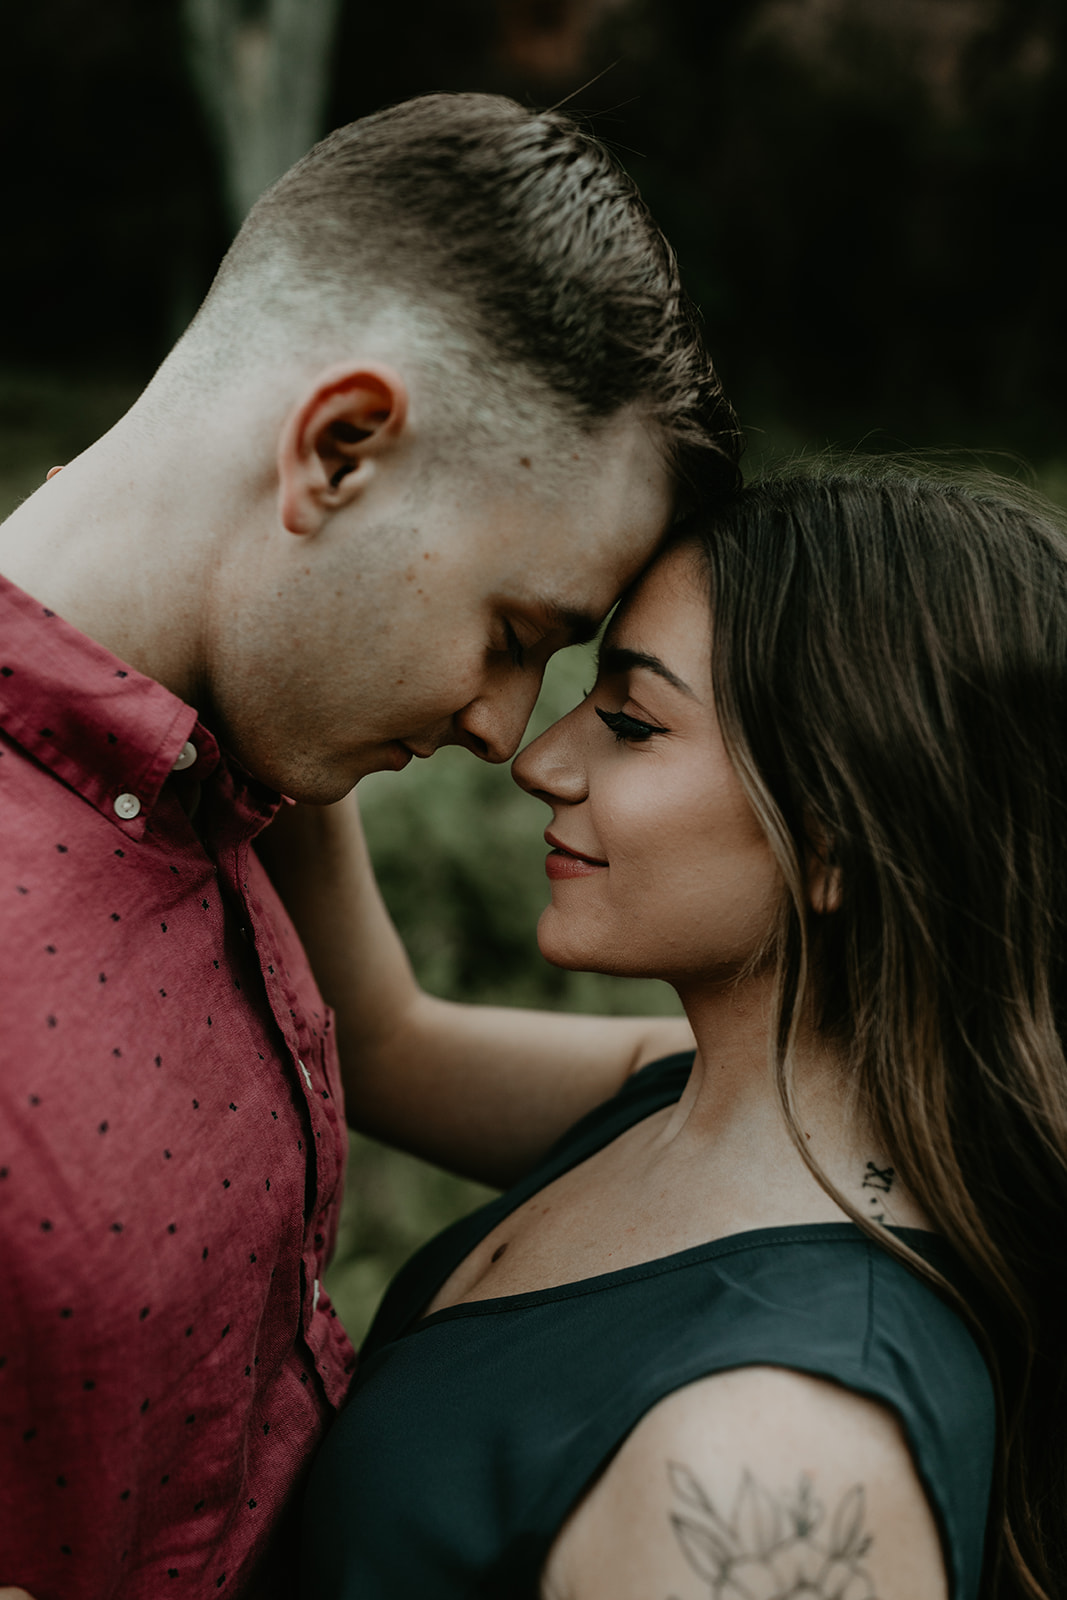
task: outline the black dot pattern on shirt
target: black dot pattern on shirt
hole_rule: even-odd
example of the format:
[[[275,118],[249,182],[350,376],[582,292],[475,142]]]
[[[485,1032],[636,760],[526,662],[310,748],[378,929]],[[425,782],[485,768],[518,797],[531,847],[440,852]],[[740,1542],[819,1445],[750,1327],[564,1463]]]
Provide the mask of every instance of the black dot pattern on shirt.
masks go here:
[[[63,973],[63,963],[73,957],[75,961],[81,959],[80,970],[82,983],[92,988],[94,1005],[101,1007],[100,1014],[103,1018],[108,1014],[104,1009],[113,1003],[121,1005],[127,981],[125,944],[120,947],[120,941],[136,919],[136,908],[132,902],[124,903],[121,913],[115,905],[115,900],[122,896],[115,893],[112,885],[112,893],[106,896],[112,899],[113,909],[107,907],[105,898],[102,905],[97,899],[96,908],[97,915],[91,919],[103,939],[103,923],[110,921],[113,930],[107,937],[107,944],[95,957],[91,953],[87,962],[83,958],[84,952],[77,950],[76,943],[68,934],[62,932],[61,943],[42,943],[40,935],[56,937],[55,929],[46,923],[40,927],[37,938],[29,941],[32,950],[61,958],[49,969],[53,972],[59,969],[61,981],[65,981]],[[233,962],[227,953],[228,945],[222,955],[208,956],[201,946],[203,960],[198,964],[205,1000],[209,994],[214,1002],[211,1015],[197,1009],[188,1022],[195,1027],[195,1015],[197,1011],[202,1019],[199,1026],[214,1030],[216,1035],[224,1034],[228,1021],[228,1012],[236,1004],[241,1005],[245,1003],[226,999],[226,995],[247,988],[239,977],[233,977]],[[107,1116],[101,1116],[102,1106],[97,1112],[97,1118],[94,1122],[91,1112],[80,1119],[80,1125],[86,1138],[92,1141],[94,1147],[99,1149],[99,1160],[108,1160],[108,1146],[114,1147],[116,1142],[109,1137],[113,1133],[120,1146],[125,1146],[133,1131],[130,1117],[120,1112],[119,1103],[109,1092],[108,1097],[111,1101]],[[131,1223],[114,1218],[110,1223],[99,1220],[94,1224],[103,1230],[111,1232],[115,1240],[114,1249],[122,1252],[116,1261],[130,1261],[130,1250],[136,1251],[140,1241],[147,1234],[155,1231],[157,1238],[155,1249],[159,1248],[158,1239],[164,1230],[172,1238],[180,1230],[176,1220],[163,1224],[158,1212],[152,1220],[150,1229],[143,1227],[143,1220],[129,1211],[128,1215],[134,1216]],[[107,1071],[114,1075],[112,1081],[119,1086],[133,1081],[133,1075],[145,1069],[138,1064],[143,1061],[147,1063],[150,1055],[157,1069],[162,1069],[164,1065],[162,1053],[153,1054],[151,1035],[145,1038],[143,1034],[135,1041],[136,1047],[131,1047],[128,1036],[125,1047],[115,1043],[108,1047],[105,1034],[96,1044],[97,1054],[116,1062],[124,1062],[126,1048],[131,1049],[132,1060],[126,1070],[132,1075],[128,1078],[120,1073],[120,1069],[108,1065]],[[260,1364],[259,1360],[242,1362],[241,1357],[247,1354],[243,1329],[243,1324],[240,1320],[233,1324],[228,1323],[219,1330],[217,1323],[212,1331],[202,1323],[190,1324],[184,1328],[185,1339],[190,1340],[195,1336],[211,1342],[215,1339],[227,1341],[227,1350],[234,1359],[230,1371],[239,1370],[242,1365],[245,1377],[250,1380]],[[55,841],[54,833],[50,842],[47,838],[41,841],[40,848],[47,853],[50,871],[56,881],[67,883],[69,872],[78,870],[86,854],[82,846],[81,836],[68,833],[66,840]],[[114,1405],[113,1386],[106,1369],[96,1369],[96,1376],[84,1376],[84,1366],[80,1375],[76,1371],[70,1374],[73,1379],[73,1387],[80,1390],[85,1398],[81,1403],[87,1408],[93,1406],[90,1416],[106,1415]],[[79,1014],[73,1006],[68,1006],[58,989],[53,1000],[53,1005],[58,1002],[63,1015],[46,1010],[47,999],[36,1014],[36,1028],[40,1027],[42,1020],[48,1030],[59,1030],[58,1035],[49,1040],[49,1048],[53,1051],[67,1043],[76,1025],[80,1027]],[[157,900],[154,910],[155,920],[160,918],[162,906],[167,906],[166,916],[168,920],[159,920],[160,934],[167,935],[172,930],[179,941],[178,949],[184,951],[186,940],[184,932],[185,924],[182,920],[195,905],[195,888],[184,912],[178,908],[178,896],[187,887],[184,883],[172,886],[172,897],[167,900],[168,886],[164,884],[164,893],[161,901]],[[140,1306],[135,1299],[126,1311],[127,1327],[132,1324],[134,1311],[139,1327],[138,1343],[147,1350],[153,1338],[159,1336],[151,1334],[151,1329],[166,1326],[168,1315],[166,1304],[155,1304],[155,1296],[153,1304]],[[154,1416],[169,1415],[169,1397],[162,1395],[155,1397],[145,1396],[139,1404],[135,1398],[137,1388],[145,1381],[156,1382],[152,1370],[146,1367],[139,1384],[135,1375],[125,1394],[121,1409],[126,1409],[132,1401],[138,1407],[143,1418],[151,1410]],[[66,1488],[73,1483],[72,1495],[80,1494],[81,1473],[74,1470],[74,1463],[60,1456],[58,1460],[48,1462],[51,1470],[45,1480],[53,1482],[57,1491],[62,1491],[66,1501],[70,1498],[65,1495]],[[248,1067],[251,1068],[253,1055],[258,1062],[270,1061],[283,1078],[296,1078],[293,1061],[288,1059],[284,1047],[279,1052],[275,1044],[264,1043],[263,1050],[247,1050]],[[51,1307],[46,1307],[46,1312],[71,1325],[62,1331],[62,1336],[68,1339],[75,1334],[78,1328],[92,1319],[84,1316],[85,1308],[77,1299],[71,1306],[55,1307],[53,1299]],[[26,882],[11,885],[26,903],[19,902],[12,906],[12,914],[32,914],[42,899],[37,881],[22,869]],[[167,1093],[172,1080],[181,1085],[181,1074],[187,1068],[177,1049],[168,1050],[167,1072],[159,1077],[145,1075],[142,1081],[160,1085],[160,1093]],[[38,1247],[42,1253],[55,1250],[57,1245],[62,1245],[62,1238],[72,1232],[63,1211],[58,1224],[50,1217],[39,1217],[39,1228],[43,1236],[57,1234],[61,1237],[56,1241],[41,1239]],[[202,1136],[220,1116],[222,1106],[227,1105],[232,1114],[239,1114],[239,1103],[232,1101],[225,1103],[216,1097],[217,1091],[207,1086],[208,1100],[203,1103],[207,1123],[202,1118],[198,1124],[198,1133]],[[289,1189],[286,1181],[289,1175],[288,1168],[292,1146],[288,1122],[285,1134],[278,1130],[279,1148],[283,1149],[282,1161],[285,1168],[279,1179],[280,1187],[272,1197],[274,1204],[286,1205],[289,1194]],[[271,1119],[277,1126],[279,1119],[279,1109],[264,1107],[262,1099],[258,1100],[246,1088],[241,1103],[245,1106],[246,1118],[251,1105],[255,1120],[262,1132],[258,1137],[263,1138],[268,1136],[264,1125],[259,1122],[259,1117],[264,1109],[270,1109]],[[171,1263],[180,1263],[185,1256],[186,1247],[192,1246],[191,1255],[195,1264],[195,1237],[200,1228],[194,1223],[183,1227],[183,1245],[175,1245],[168,1259]],[[234,1178],[232,1168],[229,1176],[223,1177],[215,1167],[215,1175],[219,1184],[236,1196],[248,1193],[250,1187],[240,1181],[246,1174],[243,1167]],[[30,1426],[23,1435],[28,1450],[33,1450],[34,1456],[27,1456],[27,1461],[35,1459],[46,1446],[48,1439],[48,1430],[44,1430],[44,1442],[38,1442],[38,1429]],[[34,1108],[46,1104],[46,1111],[40,1115],[53,1114],[59,1097],[51,1092],[43,1097],[36,1093],[27,1093],[28,1105]],[[120,847],[112,848],[108,840],[103,851],[105,866],[108,857],[124,862],[132,852],[139,863],[141,856],[131,847],[131,853]],[[180,1176],[189,1166],[189,1140],[179,1144],[178,1154],[181,1159],[174,1162],[175,1176]],[[170,970],[160,970],[155,980],[157,985],[162,978],[167,982],[176,982],[176,1006],[181,1010],[183,985]],[[312,1027],[309,1031],[296,1012],[290,1006],[289,1013],[296,1026],[294,1031],[298,1039],[302,1033],[306,1039],[308,1031],[317,1038],[317,1030]],[[216,1258],[212,1263],[212,1269],[216,1268],[219,1259],[226,1257],[226,1253],[206,1244],[202,1248],[201,1261],[207,1263],[210,1254]],[[147,941],[157,952],[155,959],[161,967],[164,959],[170,959],[174,948],[173,942],[168,939],[164,958],[164,946],[156,947],[152,941]],[[252,1430],[261,1424],[264,1440],[272,1430],[272,1422],[262,1422],[262,1410],[257,1418],[254,1413],[249,1414]],[[114,1490],[112,1484],[109,1495],[119,1498],[123,1505],[132,1499],[132,1487],[126,1487],[120,1492]],[[257,1495],[250,1495],[251,1483],[245,1486],[246,1507],[251,1512],[258,1508]],[[291,1110],[288,1100],[283,1098],[289,1090],[275,1086],[274,1093],[283,1095],[282,1110],[282,1117],[290,1116]],[[204,918],[204,925],[217,951],[222,948],[212,930],[212,918]],[[171,1473],[160,1471],[160,1465],[156,1465],[159,1486],[167,1486],[171,1480]],[[123,869],[112,866],[108,870],[121,889],[128,880],[119,878]],[[205,895],[201,899],[201,908],[206,912],[214,907],[217,914],[219,906]],[[197,1112],[202,1108],[202,1104],[197,1097],[187,1098],[182,1103]],[[94,982],[92,967],[97,966],[101,952],[109,964],[107,969],[97,971]],[[173,1568],[162,1569],[161,1562],[157,1572],[166,1571],[168,1578],[178,1578],[183,1569]],[[227,1572],[220,1571],[216,1579],[216,1587],[220,1589],[228,1583]],[[254,1266],[258,1263],[257,1251],[251,1250],[245,1245],[249,1265]],[[191,1411],[184,1419],[191,1430],[196,1427],[197,1413]],[[264,963],[271,979],[286,968],[277,969],[272,964]],[[257,981],[251,986],[258,994],[259,988],[259,973],[258,962],[253,962]],[[152,918],[151,909],[141,926],[143,932],[147,932]],[[266,1275],[256,1274],[256,1286],[266,1286]],[[309,1381],[309,1373],[301,1370],[299,1377],[301,1384],[306,1385]],[[167,1163],[172,1161],[172,1149],[163,1149],[163,1158]],[[321,1233],[315,1236],[315,1247],[321,1250],[324,1237]],[[77,1538],[79,1560],[84,1556],[83,1539]],[[9,1167],[0,1167],[0,1180],[8,1179]],[[209,1427],[207,1414],[202,1405],[201,1414],[206,1419],[201,1425],[201,1430]],[[272,1192],[272,1177],[265,1177],[265,1191]],[[162,1024],[163,1017],[173,1013],[174,1008],[168,1008],[167,1012],[156,1013]],[[176,1126],[167,1130],[182,1140],[180,1129]],[[199,1513],[207,1502],[202,1498],[196,1505],[195,1510]],[[180,875],[178,867],[170,863],[169,870],[172,875]],[[160,998],[167,998],[167,990],[160,986],[157,991]],[[202,1093],[209,1080],[205,1077],[198,1080]],[[41,730],[41,736],[47,738],[55,737],[50,730]],[[73,1546],[66,1544],[59,1547],[68,1554],[72,1552]],[[172,1421],[179,1424],[184,1414],[178,1411]],[[0,1355],[0,1369],[9,1364],[4,1356]],[[121,1117],[117,1124],[110,1123],[110,1114]],[[76,1529],[66,1531],[66,1538],[76,1537]],[[109,738],[114,745],[121,742],[113,733]],[[246,1395],[253,1395],[256,1389],[254,1384],[246,1391]],[[263,1484],[256,1483],[256,1494],[264,1491]],[[204,1268],[204,1281],[209,1283],[209,1269]],[[121,1022],[113,1032],[119,1032],[126,1034]],[[306,1041],[303,1048],[310,1066],[312,1058],[306,1054],[308,1047]],[[15,1168],[16,1179],[21,1176],[21,1166]],[[174,1203],[173,1216],[179,1215],[178,1205]],[[251,930],[245,930],[245,936],[251,943]],[[164,1048],[168,1048],[161,1036],[157,1042]],[[199,868],[194,868],[194,883],[199,875]],[[262,1084],[265,1074],[261,1074],[256,1085]],[[208,1042],[204,1040],[200,1048],[207,1050]],[[274,1269],[269,1269],[270,1280],[275,1277]],[[149,1147],[160,1148],[153,1139]],[[56,861],[56,856],[62,858],[62,868]],[[297,1149],[302,1151],[302,1141],[297,1141]],[[65,859],[68,854],[73,858],[69,865]],[[29,1219],[29,1226],[33,1227],[33,1212]],[[233,1092],[241,1092],[235,1082]],[[227,1126],[227,1130],[236,1128],[236,1124]],[[73,846],[68,842],[71,837],[75,838]],[[107,1138],[107,1145],[97,1142]],[[149,977],[148,988],[154,986]],[[62,1530],[63,1522],[59,1520],[58,1526]],[[57,1525],[53,1524],[52,1539]],[[121,1244],[116,1241],[126,1235]],[[150,1425],[146,1422],[140,1425],[145,1428]],[[210,1228],[204,1230],[212,1237]],[[262,1038],[253,1041],[257,1043],[263,1042]],[[194,1350],[189,1353],[195,1356],[198,1352]],[[31,906],[29,902],[31,897],[35,903]],[[270,1027],[276,1026],[270,1018]],[[274,1130],[270,1130],[270,1137],[274,1136]],[[301,1116],[305,1110],[301,1104]],[[180,1320],[176,1332],[180,1332]],[[324,1092],[323,1099],[330,1097]],[[56,1335],[60,1334],[61,1330],[55,1330]],[[290,1038],[290,1049],[294,1047]],[[93,1140],[94,1131],[98,1139]],[[105,1248],[102,1241],[99,1248]],[[128,1553],[123,1551],[122,1558]],[[39,963],[39,954],[35,958]],[[235,1197],[234,1204],[239,1204]],[[285,1032],[289,1035],[288,1027]]]

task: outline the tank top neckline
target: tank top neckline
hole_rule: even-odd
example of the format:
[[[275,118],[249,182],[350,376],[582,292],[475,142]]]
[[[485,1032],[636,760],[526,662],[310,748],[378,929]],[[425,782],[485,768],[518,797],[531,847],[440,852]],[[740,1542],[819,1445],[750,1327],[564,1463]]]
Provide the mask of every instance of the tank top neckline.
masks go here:
[[[397,1336],[406,1337],[440,1323],[462,1317],[504,1314],[558,1301],[608,1291],[629,1282],[636,1282],[702,1264],[715,1259],[767,1248],[815,1243],[863,1243],[871,1247],[875,1242],[850,1219],[815,1223],[783,1224],[747,1229],[626,1267],[561,1284],[512,1294],[458,1302],[432,1313],[409,1320]],[[886,1225],[885,1231],[895,1236],[941,1271],[941,1263],[933,1258],[945,1254],[946,1266],[955,1253],[944,1237],[929,1230]],[[454,1270],[454,1265],[441,1279],[433,1294]]]
[[[874,1243],[852,1220],[773,1225],[742,1230],[626,1267],[528,1291],[459,1302],[426,1315],[420,1314],[463,1260],[492,1229],[543,1188],[612,1142],[616,1137],[680,1096],[692,1065],[693,1052],[686,1051],[650,1063],[629,1078],[617,1095],[588,1113],[525,1178],[467,1218],[461,1219],[434,1243],[449,1239],[455,1246],[434,1263],[431,1288],[421,1281],[416,1308],[405,1308],[386,1343],[462,1317],[500,1314],[614,1289],[622,1285],[698,1265],[715,1258],[779,1245],[860,1240]],[[955,1253],[944,1237],[932,1231],[886,1225],[886,1229],[941,1271],[956,1261]]]

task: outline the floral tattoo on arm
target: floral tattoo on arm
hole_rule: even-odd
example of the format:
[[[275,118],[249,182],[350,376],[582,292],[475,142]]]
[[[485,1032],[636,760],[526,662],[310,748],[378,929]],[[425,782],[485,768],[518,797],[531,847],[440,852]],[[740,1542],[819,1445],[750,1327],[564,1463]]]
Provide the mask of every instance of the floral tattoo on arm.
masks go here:
[[[879,1600],[862,1561],[872,1542],[864,1529],[865,1507],[863,1486],[857,1484],[844,1496],[829,1520],[824,1507],[815,1498],[809,1477],[802,1474],[795,1495],[773,1495],[745,1471],[731,1511],[722,1515],[691,1471],[682,1464],[668,1463],[668,1474],[678,1507],[669,1517],[685,1560],[706,1585],[707,1600]]]

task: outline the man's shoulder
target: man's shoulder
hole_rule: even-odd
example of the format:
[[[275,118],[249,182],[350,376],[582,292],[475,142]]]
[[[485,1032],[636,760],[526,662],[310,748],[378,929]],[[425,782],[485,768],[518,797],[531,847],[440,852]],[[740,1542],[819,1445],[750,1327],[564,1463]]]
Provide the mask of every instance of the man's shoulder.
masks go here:
[[[0,924],[5,928],[7,962],[24,947],[24,940],[60,915],[68,929],[75,928],[83,907],[108,881],[121,881],[127,853],[117,830],[77,793],[13,743],[0,739]]]

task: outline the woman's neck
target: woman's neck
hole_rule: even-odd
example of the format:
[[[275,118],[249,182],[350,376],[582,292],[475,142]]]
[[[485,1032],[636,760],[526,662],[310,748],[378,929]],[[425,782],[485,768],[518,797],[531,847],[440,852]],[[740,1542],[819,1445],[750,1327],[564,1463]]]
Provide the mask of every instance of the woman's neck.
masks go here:
[[[788,1209],[818,1185],[798,1149],[781,1104],[772,1050],[775,1025],[773,974],[759,974],[743,982],[678,988],[698,1045],[694,1069],[684,1094],[662,1125],[656,1140],[657,1154],[671,1163],[693,1159],[695,1171],[715,1171],[717,1184],[741,1209],[750,1204]],[[798,1028],[790,1060],[791,1095],[798,1127],[809,1154],[844,1197],[871,1220],[920,1227],[927,1225],[921,1211],[909,1197],[856,1098],[841,1048],[809,1026]]]

